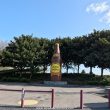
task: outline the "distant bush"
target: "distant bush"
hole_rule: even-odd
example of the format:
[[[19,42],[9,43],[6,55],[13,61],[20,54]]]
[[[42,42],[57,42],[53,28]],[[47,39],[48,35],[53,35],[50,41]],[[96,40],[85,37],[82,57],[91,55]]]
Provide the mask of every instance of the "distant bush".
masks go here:
[[[89,81],[94,80],[95,76],[94,74],[62,74],[62,79],[65,80],[70,79],[74,81],[86,81],[91,80]]]
[[[63,81],[67,81],[69,83],[67,84],[82,85],[101,85],[105,86],[106,85],[110,85],[110,78],[109,74],[107,77],[107,75],[102,77],[99,76],[94,74],[88,74],[83,71],[82,70],[82,74],[78,74],[74,73],[76,74],[70,73],[72,74],[65,74],[67,73],[62,74],[62,79]],[[10,71],[4,73],[0,73],[0,81],[7,82],[36,82],[40,83],[38,82],[42,83],[44,81],[48,81],[52,78],[50,78],[50,73],[42,74],[44,73],[39,73],[33,74],[31,81],[30,78],[30,73],[23,73],[21,77],[20,76],[18,72],[17,74],[14,70],[10,70]]]
[[[96,81],[88,81],[88,85],[100,85],[100,82]]]
[[[0,81],[7,82],[29,82],[30,80],[25,78],[21,78],[11,77],[3,77],[3,79],[2,77]]]
[[[81,74],[86,74],[85,70],[82,70]]]
[[[0,79],[2,80],[0,81],[12,82],[19,82],[19,78],[8,77],[4,77]]]
[[[30,82],[30,79],[22,78],[18,81],[23,82]]]

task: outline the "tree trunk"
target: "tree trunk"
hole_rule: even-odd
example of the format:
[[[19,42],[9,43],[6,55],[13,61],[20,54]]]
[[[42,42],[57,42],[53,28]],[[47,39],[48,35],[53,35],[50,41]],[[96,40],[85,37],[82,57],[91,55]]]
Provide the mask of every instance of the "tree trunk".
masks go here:
[[[75,67],[72,67],[73,73],[75,73]]]
[[[68,65],[66,68],[66,72],[68,75]]]
[[[23,68],[21,66],[20,71],[20,77],[22,77]]]
[[[43,65],[43,74],[45,74],[47,69],[46,65]]]
[[[32,77],[32,73],[30,73],[30,79],[29,77],[30,81]]]
[[[66,72],[68,75],[68,69],[69,69],[67,64],[66,68]]]
[[[92,74],[92,67],[90,67],[90,74]]]
[[[105,69],[101,68],[101,77],[103,77],[103,70]]]
[[[32,77],[35,72],[35,68],[33,64],[31,64],[30,69],[30,81]]]
[[[79,63],[78,65],[78,75],[79,73]]]

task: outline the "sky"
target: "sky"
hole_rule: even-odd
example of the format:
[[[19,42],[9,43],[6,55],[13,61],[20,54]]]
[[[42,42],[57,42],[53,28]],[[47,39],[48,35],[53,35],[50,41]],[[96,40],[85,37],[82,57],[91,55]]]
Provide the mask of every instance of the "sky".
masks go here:
[[[51,39],[54,38],[59,37],[59,36],[63,38],[69,36],[73,38],[73,37],[80,36],[87,34],[93,31],[93,29],[100,30],[105,29],[109,29],[110,27],[110,0],[0,0],[0,40],[2,41],[6,41],[8,42],[13,39],[14,36],[19,36],[22,34],[29,35],[33,34],[32,35],[36,37],[42,37]]]
[[[8,41],[12,40],[14,36],[19,36],[22,34],[33,34],[33,36],[40,37],[44,37],[49,38],[64,37],[70,36],[71,37],[79,36],[90,33],[93,29],[100,30],[105,29],[109,29],[110,27],[110,0],[0,0],[0,40],[3,40]]]

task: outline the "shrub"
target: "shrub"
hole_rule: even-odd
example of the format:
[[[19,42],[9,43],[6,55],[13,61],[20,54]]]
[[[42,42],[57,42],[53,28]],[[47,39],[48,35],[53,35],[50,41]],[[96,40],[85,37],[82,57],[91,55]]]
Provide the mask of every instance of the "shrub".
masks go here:
[[[20,78],[19,81],[22,82],[30,82],[30,79],[24,78]]]
[[[81,74],[86,74],[85,70],[82,70]]]
[[[2,80],[0,81],[13,82],[29,82],[30,80],[25,78],[21,78],[11,77],[4,77],[0,79]]]
[[[4,77],[0,80],[2,81],[11,82],[19,82],[19,78],[13,77]]]

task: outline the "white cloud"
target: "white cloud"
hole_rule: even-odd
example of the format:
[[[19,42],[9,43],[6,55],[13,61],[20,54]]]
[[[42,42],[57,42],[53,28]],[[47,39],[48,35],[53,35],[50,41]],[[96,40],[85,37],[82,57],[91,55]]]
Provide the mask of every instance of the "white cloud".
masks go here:
[[[108,24],[110,24],[110,9],[109,11],[105,13],[105,15],[98,21],[104,22]]]
[[[93,3],[88,6],[87,5],[86,11],[90,13],[91,12],[92,12],[98,15],[99,14],[103,15],[102,16],[99,20],[99,21],[104,23],[109,24],[110,27],[110,4],[109,6],[108,2],[101,2],[99,3]]]
[[[89,5],[86,9],[87,12],[92,12],[96,13],[96,14],[105,12],[110,9],[110,6],[106,3],[108,2],[101,2],[99,3],[93,3]]]

